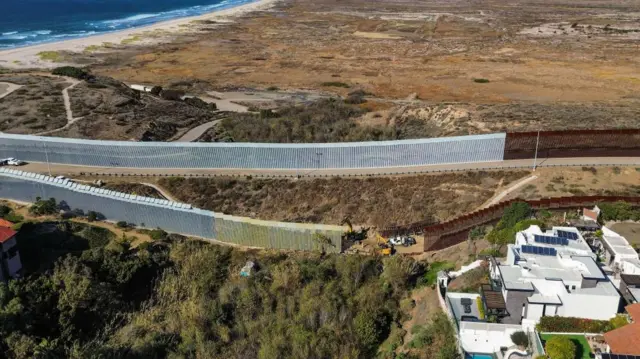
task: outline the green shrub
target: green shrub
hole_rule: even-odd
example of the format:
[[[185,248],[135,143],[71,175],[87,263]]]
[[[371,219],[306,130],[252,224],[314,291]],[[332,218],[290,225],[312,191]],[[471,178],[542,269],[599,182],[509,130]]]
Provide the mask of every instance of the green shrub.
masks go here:
[[[525,202],[515,202],[505,209],[502,217],[496,227],[498,230],[506,228],[511,228],[515,226],[518,222],[528,219],[531,215],[531,208],[529,204]]]
[[[630,323],[629,322],[626,316],[618,314],[613,318],[609,320],[611,327],[611,329],[617,329],[626,325]]]
[[[13,223],[17,223],[22,222],[24,221],[24,217],[21,215],[13,211],[8,214],[2,217],[6,220]]]
[[[545,350],[550,359],[575,359],[576,351],[576,347],[574,343],[568,338],[563,336],[554,336],[546,342],[545,346]]]
[[[601,203],[597,205],[601,209],[601,213],[599,219],[601,221],[608,221],[612,220],[617,221],[632,220],[636,220],[640,219],[640,211],[634,208],[630,203],[621,201],[613,203]]]
[[[46,200],[42,200],[40,197],[36,197],[36,201],[29,209],[29,213],[36,216],[49,215],[56,214],[58,211],[58,206],[56,200],[52,198]]]
[[[52,75],[65,76],[70,77],[82,80],[88,79],[92,77],[89,73],[82,69],[76,67],[68,66],[64,66],[62,67],[58,67],[52,70]]]
[[[118,221],[116,224],[117,227],[120,228],[128,228],[129,226],[127,222],[125,221]]]
[[[612,329],[612,325],[609,321],[588,319],[571,317],[549,316],[545,316],[540,319],[540,323],[536,327],[539,332],[555,332],[578,333],[601,333],[606,332]]]
[[[87,219],[89,222],[93,222],[97,220],[98,216],[97,212],[93,211],[88,211],[87,215]]]
[[[161,229],[156,229],[149,231],[149,235],[152,239],[157,240],[163,240],[167,238],[168,234],[167,232]]]
[[[0,205],[0,217],[4,218],[4,216],[8,215],[13,210],[9,207],[4,205]]]
[[[479,314],[479,318],[477,319],[484,320],[485,318],[485,313],[484,304],[481,297],[479,295],[476,299],[476,302]]]
[[[513,333],[512,333],[510,337],[512,342],[517,345],[521,347],[528,347],[529,343],[529,339],[527,334],[523,331],[517,331]]]

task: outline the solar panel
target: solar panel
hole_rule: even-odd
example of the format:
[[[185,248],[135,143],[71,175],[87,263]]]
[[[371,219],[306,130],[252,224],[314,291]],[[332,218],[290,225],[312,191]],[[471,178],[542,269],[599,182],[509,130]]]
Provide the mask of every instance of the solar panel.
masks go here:
[[[574,232],[572,232],[561,230],[557,230],[556,232],[558,237],[563,238],[574,240],[577,240],[578,238],[578,234]]]
[[[602,353],[601,356],[602,359],[640,359],[640,356],[632,355],[616,354]]]
[[[540,243],[550,244],[555,245],[567,245],[569,244],[567,239],[558,237],[552,236],[534,235],[534,241]]]
[[[530,245],[522,245],[520,250],[524,253],[535,254],[542,255],[555,256],[557,253],[556,249],[536,246]]]
[[[470,305],[472,304],[472,300],[469,298],[461,298],[460,300],[461,304],[466,305]]]

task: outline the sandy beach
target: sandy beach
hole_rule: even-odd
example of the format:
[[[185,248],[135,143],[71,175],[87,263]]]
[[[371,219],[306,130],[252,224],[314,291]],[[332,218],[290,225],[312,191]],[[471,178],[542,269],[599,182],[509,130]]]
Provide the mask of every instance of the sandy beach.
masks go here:
[[[191,26],[193,22],[207,20],[219,22],[232,22],[234,17],[253,11],[268,9],[279,0],[258,0],[254,2],[227,9],[218,10],[201,15],[169,20],[146,26],[119,31],[95,35],[87,37],[43,44],[0,51],[0,67],[15,69],[40,68],[51,68],[69,64],[62,61],[53,61],[41,58],[40,53],[49,52],[54,56],[56,52],[66,51],[73,52],[83,52],[88,48],[94,51],[111,51],[104,44],[112,44],[116,46],[123,44],[131,46],[170,41],[172,35],[191,32],[197,30],[197,27]],[[151,32],[155,36],[148,36]]]

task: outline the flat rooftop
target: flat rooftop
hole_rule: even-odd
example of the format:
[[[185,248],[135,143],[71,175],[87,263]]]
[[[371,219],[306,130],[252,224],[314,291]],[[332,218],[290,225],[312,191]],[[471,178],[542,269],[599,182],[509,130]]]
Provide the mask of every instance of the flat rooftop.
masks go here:
[[[630,245],[626,239],[610,229],[606,227],[602,227],[603,234],[602,239],[605,246],[617,256],[625,259],[630,258],[638,258],[638,255],[634,248]]]
[[[449,292],[447,295],[453,313],[458,322],[465,321],[474,321],[480,320],[480,314],[478,309],[477,300],[480,295],[476,293],[467,293]]]
[[[525,245],[531,245],[539,247],[555,249],[558,253],[567,254],[574,254],[594,256],[590,247],[578,230],[574,227],[554,227],[550,230],[544,232],[537,226],[531,226],[527,229],[516,234],[516,243],[518,246]],[[555,241],[551,241],[552,243],[538,241],[541,237],[544,239],[553,238],[562,240]],[[567,234],[571,234],[571,238],[567,238]]]

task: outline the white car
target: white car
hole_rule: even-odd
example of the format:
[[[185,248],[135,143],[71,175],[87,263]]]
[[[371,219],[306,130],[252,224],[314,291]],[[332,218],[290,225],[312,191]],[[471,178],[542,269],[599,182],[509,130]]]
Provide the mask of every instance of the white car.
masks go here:
[[[15,166],[20,166],[25,164],[25,162],[14,158],[8,158],[2,161],[5,163],[3,164]]]

